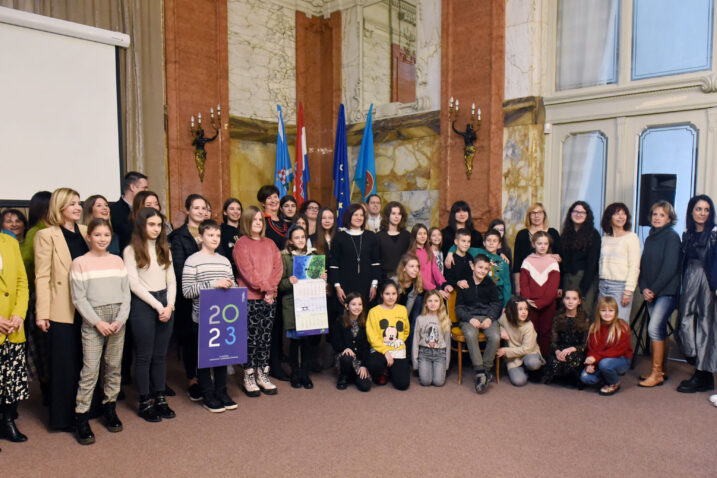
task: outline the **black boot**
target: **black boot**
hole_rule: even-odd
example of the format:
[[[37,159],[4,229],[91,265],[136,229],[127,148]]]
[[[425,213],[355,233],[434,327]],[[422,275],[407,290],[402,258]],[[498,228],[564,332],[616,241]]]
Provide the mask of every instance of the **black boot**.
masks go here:
[[[696,370],[690,379],[682,381],[677,388],[677,391],[683,393],[693,393],[714,390],[714,382],[712,373],[698,370]]]
[[[301,370],[296,365],[292,364],[290,380],[290,384],[292,388],[298,389],[302,387],[301,374]]]
[[[303,362],[301,368],[301,383],[305,389],[313,389],[314,385],[309,375],[309,362]]]
[[[339,374],[337,382],[336,387],[339,390],[344,390],[347,388],[348,384],[346,375],[342,374]]]
[[[18,443],[27,441],[27,437],[18,430],[14,421],[13,415],[9,412],[5,412],[3,416],[2,422],[0,424],[0,436],[5,439],[9,440],[9,441]]]
[[[93,433],[89,424],[89,411],[84,413],[76,413],[76,438],[78,442],[83,445],[89,445],[95,443],[95,437]]]
[[[161,418],[166,419],[171,419],[176,417],[176,413],[169,407],[167,402],[165,396],[161,394],[157,394],[155,398],[155,406],[158,413]]]
[[[146,421],[155,423],[161,421],[161,418],[156,407],[153,399],[149,395],[140,396],[138,415]]]
[[[123,426],[121,422],[116,413],[116,402],[108,402],[103,405],[103,411],[104,423],[108,431],[115,433],[123,430]]]

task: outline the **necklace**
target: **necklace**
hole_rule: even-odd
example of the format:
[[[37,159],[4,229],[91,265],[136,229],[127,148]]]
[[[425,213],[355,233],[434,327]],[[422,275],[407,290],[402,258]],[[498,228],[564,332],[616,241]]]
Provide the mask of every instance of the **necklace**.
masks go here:
[[[360,238],[359,243],[359,247],[357,248],[354,240],[354,236],[350,235],[348,236],[351,238],[351,242],[354,248],[356,254],[357,266],[357,274],[360,274],[360,256],[362,248],[362,242],[363,234],[362,234],[358,237]]]

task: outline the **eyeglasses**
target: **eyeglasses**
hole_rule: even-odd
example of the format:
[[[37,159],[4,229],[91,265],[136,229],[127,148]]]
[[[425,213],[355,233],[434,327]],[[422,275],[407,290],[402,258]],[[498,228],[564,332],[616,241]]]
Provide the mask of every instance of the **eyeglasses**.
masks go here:
[[[572,211],[572,215],[581,216],[585,216],[587,214],[586,211],[574,210]]]
[[[318,211],[319,209],[319,207],[317,206],[311,206],[307,207],[307,210],[313,210]]]
[[[531,211],[530,214],[532,216],[536,216],[544,214],[544,211]]]

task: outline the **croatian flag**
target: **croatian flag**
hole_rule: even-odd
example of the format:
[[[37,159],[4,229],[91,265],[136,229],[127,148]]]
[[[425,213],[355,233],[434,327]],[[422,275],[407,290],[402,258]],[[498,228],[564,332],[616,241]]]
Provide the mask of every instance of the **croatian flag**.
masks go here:
[[[337,203],[338,222],[340,223],[344,210],[350,205],[350,186],[347,145],[345,113],[343,104],[341,104],[339,109],[334,150],[333,176],[334,184],[334,193]]]
[[[288,145],[286,141],[285,129],[281,107],[277,104],[278,116],[278,127],[276,151],[275,166],[275,185],[279,190],[279,196],[282,197],[288,194],[290,182],[293,180],[293,172],[288,149]]]
[[[371,104],[369,110],[356,167],[354,177],[354,181],[359,188],[364,202],[369,195],[376,193],[376,189],[375,180],[376,176],[373,138],[372,127],[372,109],[373,105]]]
[[[293,195],[297,202],[297,206],[301,207],[302,203],[308,199],[308,183],[310,179],[307,148],[306,133],[304,119],[303,104],[299,103],[297,122],[297,133],[295,163],[295,175]]]

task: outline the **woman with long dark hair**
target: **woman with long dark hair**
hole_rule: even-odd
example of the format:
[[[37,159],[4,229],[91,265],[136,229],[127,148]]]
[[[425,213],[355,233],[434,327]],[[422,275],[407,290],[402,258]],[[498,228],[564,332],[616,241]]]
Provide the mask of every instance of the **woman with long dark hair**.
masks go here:
[[[560,239],[561,247],[561,290],[576,289],[581,293],[583,308],[592,314],[597,292],[597,283],[601,241],[600,235],[594,226],[594,216],[589,204],[583,201],[576,201],[569,208],[565,217]]]
[[[382,273],[383,277],[389,277],[394,274],[401,258],[407,251],[410,245],[411,237],[409,233],[405,228],[407,217],[406,211],[403,205],[396,201],[391,201],[383,208],[380,229],[376,236],[378,242]]]
[[[682,237],[682,245],[684,260],[682,279],[682,293],[680,297],[679,312],[678,341],[688,362],[695,365],[695,371],[691,378],[681,382],[677,390],[684,393],[714,390],[713,373],[717,372],[717,317],[715,295],[717,287],[717,265],[715,261],[717,250],[717,228],[715,228],[715,213],[713,200],[705,195],[699,195],[690,199],[687,208],[686,229]]]
[[[483,247],[483,242],[481,233],[474,228],[470,206],[464,201],[457,201],[452,204],[449,214],[449,224],[441,231],[443,235],[442,250],[444,257],[448,256],[449,249],[454,245],[455,235],[456,231],[463,228],[468,229],[471,234],[471,247]]]

